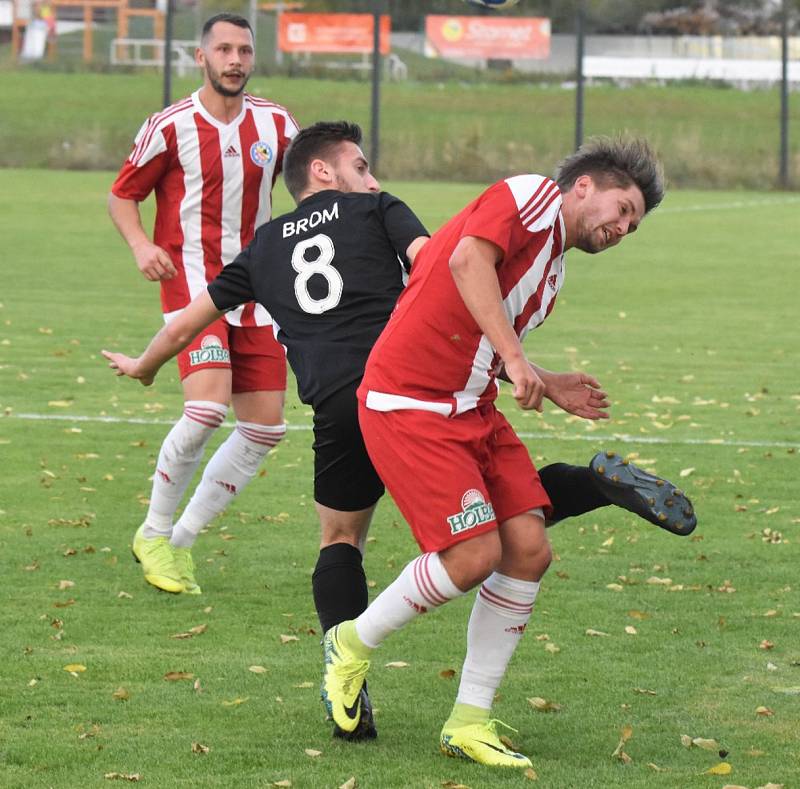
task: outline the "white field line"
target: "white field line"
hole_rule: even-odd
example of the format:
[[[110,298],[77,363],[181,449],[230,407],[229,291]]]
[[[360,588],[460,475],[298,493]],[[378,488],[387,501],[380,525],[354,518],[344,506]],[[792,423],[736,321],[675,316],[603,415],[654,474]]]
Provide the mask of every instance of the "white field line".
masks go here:
[[[716,210],[733,210],[795,204],[800,202],[800,197],[792,196],[777,197],[771,198],[734,201],[722,203],[712,203],[670,207],[670,206],[661,207],[658,211],[658,216],[668,213],[697,212]]]
[[[713,438],[673,438],[624,434],[602,434],[598,433],[582,434],[562,434],[555,431],[539,432],[517,431],[517,435],[523,439],[532,440],[553,439],[561,441],[585,441],[597,443],[614,442],[631,444],[706,446],[719,446],[733,448],[800,448],[800,441],[795,442],[760,440],[744,440]],[[172,426],[176,420],[149,418],[55,414],[12,413],[0,418],[36,421],[54,421],[78,423],[95,423],[141,425],[152,426],[161,425]],[[312,424],[287,424],[288,430],[295,431],[312,431]],[[233,422],[227,422],[226,427],[233,427]]]

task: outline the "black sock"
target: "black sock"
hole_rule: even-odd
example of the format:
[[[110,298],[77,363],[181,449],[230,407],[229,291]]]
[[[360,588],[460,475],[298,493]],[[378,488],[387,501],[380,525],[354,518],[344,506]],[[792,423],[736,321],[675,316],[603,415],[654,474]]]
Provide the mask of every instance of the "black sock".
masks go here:
[[[336,543],[321,549],[312,578],[312,586],[315,605],[323,632],[345,620],[354,619],[366,609],[368,604],[368,593],[366,577],[363,569],[361,552],[352,545],[345,543]]]
[[[547,524],[556,522],[565,518],[580,515],[611,503],[608,499],[595,485],[590,469],[586,466],[575,466],[563,463],[555,463],[540,469],[539,474],[543,485],[553,505],[553,512]]]

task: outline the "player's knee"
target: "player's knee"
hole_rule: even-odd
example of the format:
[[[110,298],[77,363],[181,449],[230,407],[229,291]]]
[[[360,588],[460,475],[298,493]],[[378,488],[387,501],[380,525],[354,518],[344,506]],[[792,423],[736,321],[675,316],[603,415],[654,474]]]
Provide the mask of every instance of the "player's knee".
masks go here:
[[[209,401],[187,401],[184,406],[184,415],[174,426],[165,440],[163,448],[167,455],[177,459],[191,460],[201,456],[209,439],[214,432],[224,421],[228,410],[226,405]]]
[[[484,581],[499,565],[502,557],[500,541],[496,532],[492,532],[481,536],[458,543],[440,554],[446,570],[454,584],[463,591],[473,588]]]
[[[286,433],[286,424],[267,425],[237,421],[235,432],[232,436],[232,442],[234,446],[232,450],[232,460],[243,474],[250,476],[255,476],[264,458],[284,437]]]

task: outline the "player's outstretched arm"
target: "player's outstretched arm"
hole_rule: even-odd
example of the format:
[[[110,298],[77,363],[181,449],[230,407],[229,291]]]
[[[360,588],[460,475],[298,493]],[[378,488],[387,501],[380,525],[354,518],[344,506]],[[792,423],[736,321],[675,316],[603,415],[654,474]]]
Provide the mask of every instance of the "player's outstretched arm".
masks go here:
[[[545,396],[565,411],[583,418],[595,420],[609,418],[607,410],[610,406],[610,402],[596,379],[582,372],[555,373],[533,366],[545,385]]]
[[[111,193],[108,200],[108,210],[114,224],[131,249],[138,268],[145,278],[151,281],[174,278],[176,269],[167,252],[162,248],[151,242],[142,225],[138,204],[133,200],[120,198]]]
[[[518,337],[503,308],[502,297],[495,266],[502,253],[498,247],[484,239],[468,236],[459,241],[449,261],[450,270],[458,290],[468,310],[504,363],[506,375],[513,385],[513,395],[521,408],[541,410],[541,403],[545,390],[544,384],[525,356]]]
[[[159,330],[140,357],[130,357],[120,353],[102,350],[102,354],[109,362],[109,367],[119,376],[127,376],[138,380],[145,386],[151,385],[158,371],[165,363],[188,345],[198,333],[223,314],[217,309],[206,290],[199,295],[177,316]]]

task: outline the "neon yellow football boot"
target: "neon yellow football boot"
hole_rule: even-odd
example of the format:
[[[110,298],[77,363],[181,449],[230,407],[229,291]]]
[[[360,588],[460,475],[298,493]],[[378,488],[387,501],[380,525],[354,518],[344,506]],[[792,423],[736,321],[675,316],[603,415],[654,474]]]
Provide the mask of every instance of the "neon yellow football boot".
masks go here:
[[[172,548],[167,537],[163,536],[148,538],[143,536],[144,523],[135,534],[132,545],[133,556],[141,564],[145,579],[150,584],[164,591],[172,593],[179,593],[184,591],[184,586],[180,578],[180,573],[176,566]]]
[[[518,768],[527,768],[533,766],[529,758],[513,750],[501,741],[497,730],[499,725],[513,732],[517,731],[498,720],[492,719],[484,722],[449,728],[446,723],[441,733],[440,740],[440,749],[447,756],[460,758],[491,766]]]
[[[362,690],[367,672],[370,666],[369,660],[361,659],[343,644],[340,635],[340,628],[355,625],[351,620],[335,626],[326,632],[323,642],[325,666],[321,690],[321,697],[329,715],[337,726],[344,732],[354,732],[359,725],[362,713]]]
[[[183,585],[183,589],[184,593],[194,595],[200,595],[202,591],[195,578],[195,568],[190,548],[178,548],[172,547],[174,562],[179,574],[180,579]]]

